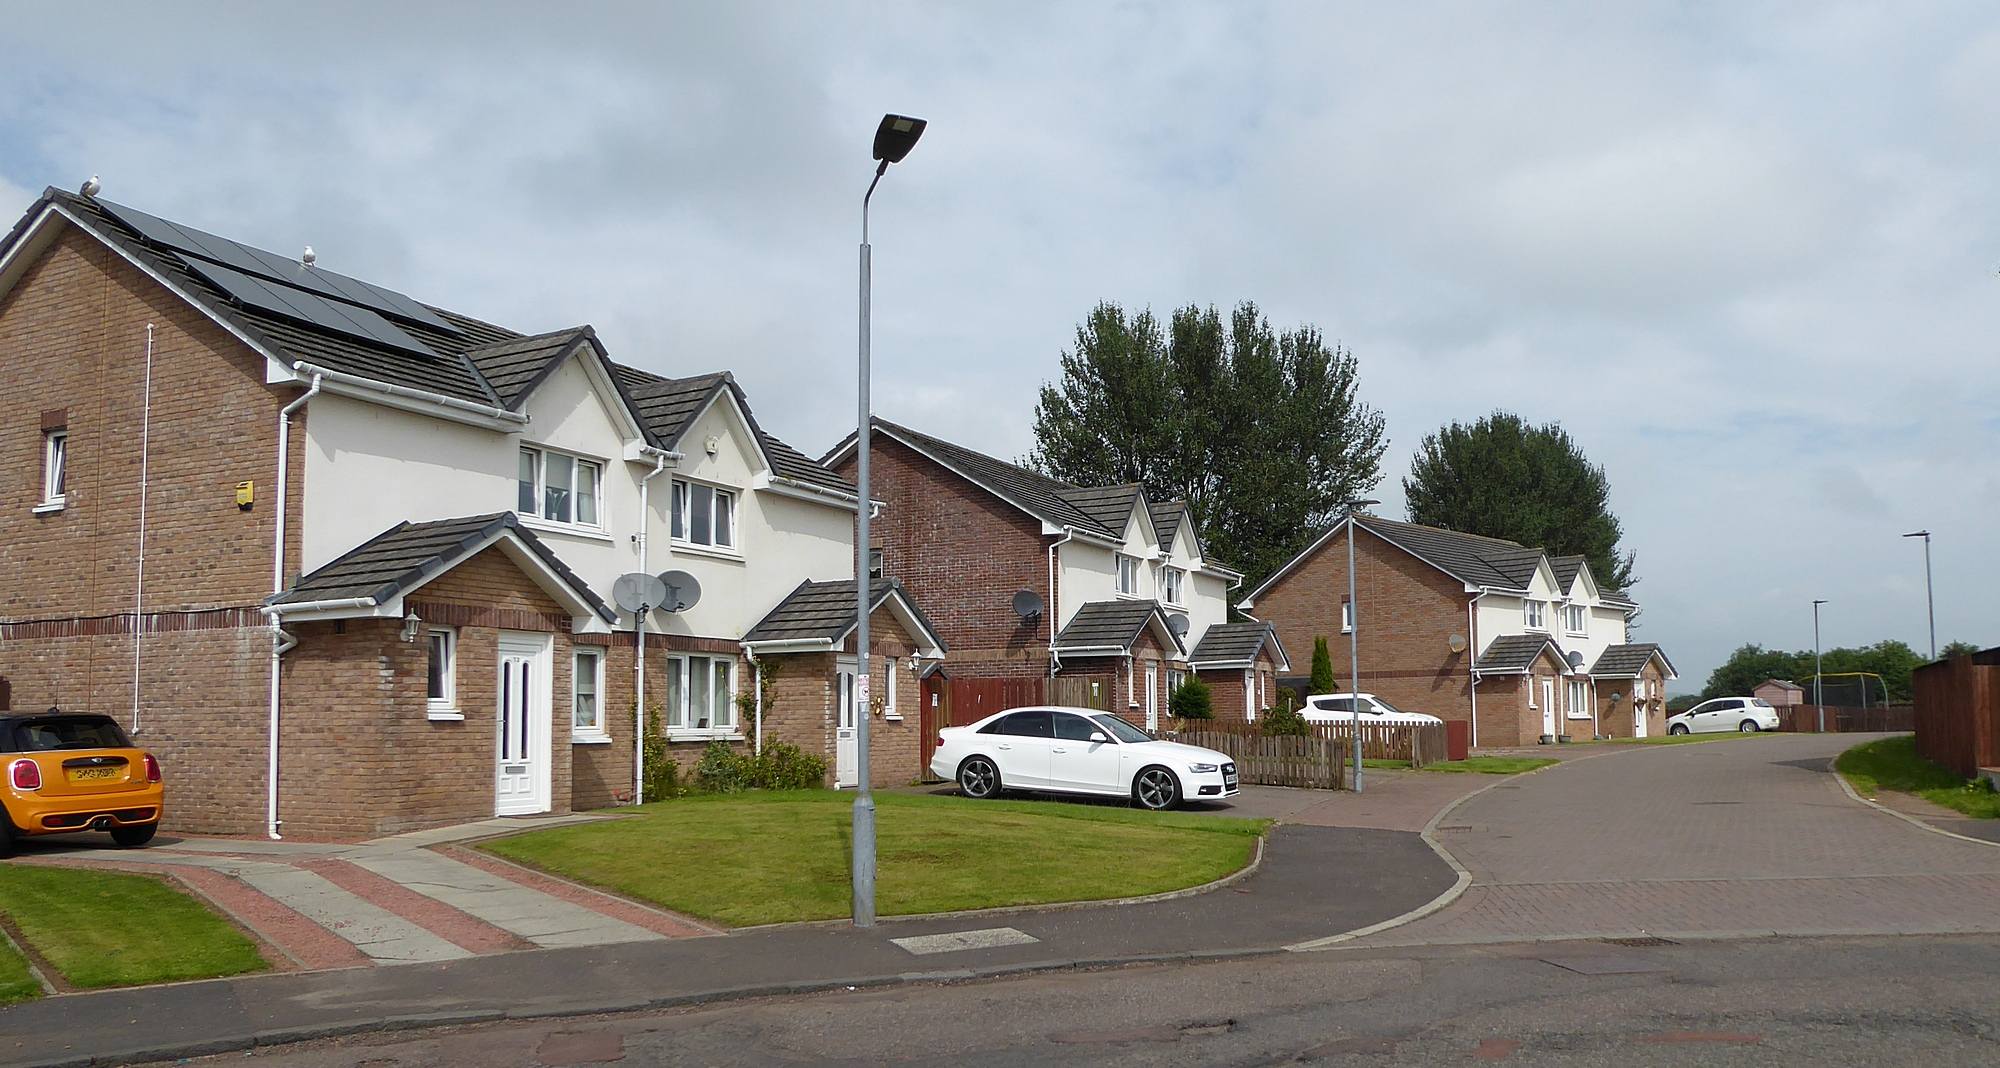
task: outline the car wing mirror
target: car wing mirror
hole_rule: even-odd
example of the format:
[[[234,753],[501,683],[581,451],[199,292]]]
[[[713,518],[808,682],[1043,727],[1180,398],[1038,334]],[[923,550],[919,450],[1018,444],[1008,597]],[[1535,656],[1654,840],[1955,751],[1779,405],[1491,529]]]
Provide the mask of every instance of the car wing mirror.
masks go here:
[[[1108,743],[1110,740],[1106,734],[1100,731],[1094,731],[1089,738],[1089,742],[1095,744]]]

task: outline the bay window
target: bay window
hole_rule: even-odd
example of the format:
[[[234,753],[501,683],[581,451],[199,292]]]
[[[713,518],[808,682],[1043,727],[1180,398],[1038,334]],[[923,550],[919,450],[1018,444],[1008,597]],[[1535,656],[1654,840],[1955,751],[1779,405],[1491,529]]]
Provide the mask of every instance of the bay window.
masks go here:
[[[734,527],[735,495],[732,491],[700,483],[677,479],[673,483],[670,534],[673,541],[696,546],[735,549]]]
[[[517,512],[523,516],[544,519],[552,522],[591,527],[601,527],[599,512],[601,466],[596,462],[540,448],[522,447],[519,458]]]
[[[730,735],[737,731],[733,673],[734,661],[730,658],[690,655],[668,657],[665,711],[667,728],[670,734],[699,734]]]

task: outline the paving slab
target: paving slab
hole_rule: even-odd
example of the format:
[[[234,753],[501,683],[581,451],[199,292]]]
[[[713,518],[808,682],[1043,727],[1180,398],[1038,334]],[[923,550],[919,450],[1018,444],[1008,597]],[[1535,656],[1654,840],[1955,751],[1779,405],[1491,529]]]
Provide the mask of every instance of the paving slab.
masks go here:
[[[342,859],[542,947],[590,945],[656,940],[662,935],[574,903],[545,894],[494,874],[424,849],[375,852],[360,850],[351,852]]]
[[[370,958],[381,963],[458,960],[471,955],[467,950],[338,886],[318,873],[282,865],[240,864],[219,869],[351,942]]]

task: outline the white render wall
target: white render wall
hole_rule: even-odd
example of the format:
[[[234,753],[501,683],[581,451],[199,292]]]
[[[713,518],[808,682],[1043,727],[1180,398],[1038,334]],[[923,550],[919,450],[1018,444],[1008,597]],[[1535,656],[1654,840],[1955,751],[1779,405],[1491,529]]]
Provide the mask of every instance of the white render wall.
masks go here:
[[[1582,653],[1586,671],[1608,646],[1626,643],[1626,618],[1624,610],[1603,605],[1596,600],[1579,576],[1571,592],[1572,602],[1585,605],[1588,610],[1587,634],[1579,636],[1568,633],[1562,617],[1563,598],[1556,595],[1544,577],[1538,574],[1531,588],[1535,596],[1550,603],[1547,618],[1550,635],[1565,652],[1574,651]],[[1477,613],[1478,638],[1481,652],[1497,637],[1528,632],[1523,613],[1524,599],[1514,595],[1488,594],[1479,601]]]
[[[1116,553],[1121,551],[1140,559],[1137,599],[1161,599],[1163,592],[1158,542],[1147,534],[1148,524],[1139,520],[1136,507],[1128,521],[1123,549],[1117,550],[1096,543],[1073,540],[1057,549],[1059,580],[1058,629],[1068,624],[1083,603],[1116,599]],[[1191,650],[1209,626],[1228,620],[1229,584],[1219,577],[1196,573],[1201,560],[1188,551],[1195,541],[1191,521],[1185,518],[1168,563],[1188,571],[1181,606],[1167,606],[1169,612],[1185,612],[1191,626],[1186,641]]]
[[[519,448],[538,445],[596,460],[602,467],[599,531],[523,519],[608,604],[616,577],[638,568],[639,484],[654,464],[623,461],[627,440],[578,358],[567,363],[538,388],[524,407],[530,423],[519,433],[491,431],[324,393],[309,402],[301,564],[309,572],[404,520],[418,522],[513,510],[516,506]],[[737,639],[803,580],[845,580],[853,576],[853,509],[792,499],[752,487],[761,472],[753,436],[726,399],[703,415],[682,443],[686,459],[653,479],[649,486],[648,571],[686,570],[704,587],[701,602],[682,617],[654,617],[652,630]],[[671,544],[669,522],[670,482],[677,474],[736,490],[739,554],[732,557]],[[709,437],[717,438],[717,454],[710,458],[703,446]]]

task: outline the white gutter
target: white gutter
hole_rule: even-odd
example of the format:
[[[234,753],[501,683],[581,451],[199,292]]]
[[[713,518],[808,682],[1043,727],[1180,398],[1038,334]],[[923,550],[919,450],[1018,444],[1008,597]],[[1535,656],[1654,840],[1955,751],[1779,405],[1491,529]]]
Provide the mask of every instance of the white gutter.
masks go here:
[[[1078,646],[1064,647],[1059,651],[1070,654],[1116,653],[1130,657],[1130,651],[1127,646],[1117,645],[1108,646]],[[1056,649],[1052,645],[1052,650]]]
[[[365,596],[302,602],[294,602],[268,606],[261,610],[266,614],[274,616],[295,615],[304,615],[325,611],[335,611],[353,608],[372,608],[381,604],[376,597]]]
[[[283,632],[278,622],[282,610],[266,608],[271,620],[272,642],[269,689],[267,770],[267,832],[272,840],[281,840],[279,810],[281,657],[297,643]],[[321,391],[322,377],[316,372],[309,388],[279,412],[277,432],[277,483],[275,493],[274,550],[272,596],[283,593],[288,499],[289,447],[291,417]]]
[[[1060,652],[1056,647],[1058,610],[1058,591],[1056,567],[1057,551],[1059,547],[1075,539],[1079,533],[1072,527],[1064,526],[1063,537],[1051,543],[1048,552],[1048,575],[1049,603],[1047,607],[1051,657],[1049,676],[1054,677],[1060,668]]]
[[[1481,678],[1476,666],[1479,654],[1479,646],[1476,625],[1476,605],[1485,594],[1483,590],[1474,595],[1468,602],[1468,667],[1470,706],[1470,748],[1476,748],[1478,744],[1477,715],[1477,687]]]
[[[633,804],[643,804],[644,719],[646,613],[640,612],[635,619],[635,690],[634,773]],[[648,450],[655,459],[654,469],[642,477],[640,485],[640,514],[635,538],[640,572],[650,574],[648,568],[649,482],[665,470],[669,458],[679,461],[681,454],[672,452]]]
[[[141,468],[139,480],[138,541],[135,569],[135,584],[133,626],[133,697],[131,734],[140,734],[143,624],[143,600],[149,470],[151,378],[154,360],[154,323],[146,324],[146,351],[142,413]]]
[[[324,368],[304,361],[296,361],[291,366],[294,371],[301,374],[311,374],[315,378],[356,389],[420,402],[430,405],[478,415],[496,421],[521,425],[527,424],[529,420],[525,414],[427,391],[380,381]]]
[[[787,477],[772,474],[767,477],[771,488],[780,488],[792,491],[825,501],[837,501],[847,505],[858,508],[859,500],[858,496],[845,493]],[[881,506],[880,502],[871,502],[876,512],[880,511]]]
[[[763,653],[767,655],[802,652],[826,651],[834,648],[835,642],[825,639],[790,639],[739,643],[747,654]],[[846,635],[842,635],[843,642]]]

